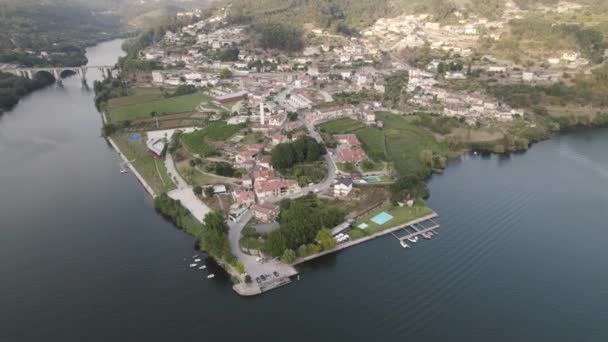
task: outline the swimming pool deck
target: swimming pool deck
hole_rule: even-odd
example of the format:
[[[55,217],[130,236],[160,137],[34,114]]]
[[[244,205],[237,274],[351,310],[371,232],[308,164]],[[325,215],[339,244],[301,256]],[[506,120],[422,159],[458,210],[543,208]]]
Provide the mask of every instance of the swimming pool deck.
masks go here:
[[[318,254],[307,256],[308,257],[299,258],[294,262],[293,266],[304,263],[329,254],[337,252],[377,238],[394,232],[426,221],[430,221],[434,223],[431,227],[420,229],[415,228],[416,232],[410,234],[403,238],[404,239],[419,235],[432,230],[437,229],[441,226],[431,221],[439,216],[437,213],[433,212],[432,213],[416,219],[384,230],[359,239],[343,243],[330,250],[325,251]]]

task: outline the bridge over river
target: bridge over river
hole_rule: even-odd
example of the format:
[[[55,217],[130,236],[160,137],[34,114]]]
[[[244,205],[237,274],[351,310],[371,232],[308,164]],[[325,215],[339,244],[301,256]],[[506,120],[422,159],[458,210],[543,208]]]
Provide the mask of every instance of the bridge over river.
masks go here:
[[[2,71],[30,79],[33,79],[36,74],[40,72],[48,72],[54,76],[55,80],[59,81],[66,71],[69,71],[79,75],[82,81],[86,81],[86,74],[88,70],[95,69],[100,71],[104,79],[111,77],[111,73],[113,66],[103,65],[99,65],[91,66],[87,66],[67,67],[52,67],[30,68],[20,68],[6,69],[2,70]]]

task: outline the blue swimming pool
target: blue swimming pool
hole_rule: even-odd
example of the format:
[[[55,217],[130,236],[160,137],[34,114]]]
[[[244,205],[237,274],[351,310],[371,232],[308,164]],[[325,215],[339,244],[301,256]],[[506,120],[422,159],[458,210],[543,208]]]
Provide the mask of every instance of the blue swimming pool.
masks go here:
[[[380,182],[380,178],[376,176],[370,176],[368,177],[363,177],[363,181],[364,179],[367,183],[371,183]]]
[[[381,225],[387,222],[393,218],[393,216],[385,212],[383,212],[375,216],[371,219],[371,221],[379,225]]]
[[[142,136],[138,133],[131,133],[129,136],[129,140],[132,141],[139,141],[141,137]]]

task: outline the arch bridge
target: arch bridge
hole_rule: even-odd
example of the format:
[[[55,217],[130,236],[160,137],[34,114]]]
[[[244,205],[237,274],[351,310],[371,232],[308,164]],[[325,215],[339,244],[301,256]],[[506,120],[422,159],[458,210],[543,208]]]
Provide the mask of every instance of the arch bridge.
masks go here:
[[[1,71],[7,72],[13,74],[17,76],[24,77],[29,79],[33,79],[37,72],[47,72],[53,75],[56,81],[60,81],[62,73],[66,71],[70,71],[76,74],[80,77],[83,82],[86,81],[86,75],[87,71],[93,69],[98,70],[101,72],[104,79],[111,77],[111,73],[113,66],[106,66],[103,65],[99,66],[89,66],[67,67],[53,67],[31,68],[24,68],[6,69]]]

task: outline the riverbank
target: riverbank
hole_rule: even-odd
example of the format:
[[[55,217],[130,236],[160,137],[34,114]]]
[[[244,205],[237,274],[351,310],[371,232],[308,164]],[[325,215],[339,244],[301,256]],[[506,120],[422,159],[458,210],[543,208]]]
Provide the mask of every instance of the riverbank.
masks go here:
[[[307,256],[302,258],[298,258],[293,264],[294,266],[337,252],[360,244],[395,232],[409,226],[415,225],[439,217],[438,213],[432,212],[432,213],[405,223],[401,224],[395,226],[361,238],[351,241],[346,242],[339,245],[332,249],[313,255]]]
[[[124,162],[129,168],[131,172],[135,175],[139,182],[144,188],[149,195],[154,198],[158,195],[147,182],[145,178],[139,173],[133,165],[122,152],[118,146],[111,137],[105,138]]]

